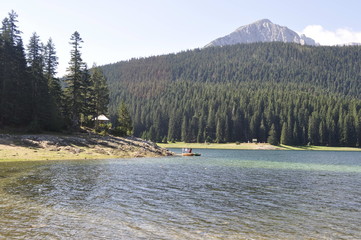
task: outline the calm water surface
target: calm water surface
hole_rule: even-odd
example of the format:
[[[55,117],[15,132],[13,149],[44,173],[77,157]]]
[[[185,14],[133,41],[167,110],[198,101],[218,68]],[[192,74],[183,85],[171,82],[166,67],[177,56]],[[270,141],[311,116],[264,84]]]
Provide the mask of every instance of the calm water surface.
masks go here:
[[[0,163],[0,239],[361,239],[361,152],[279,151],[197,150],[202,153],[202,157],[174,157],[119,160],[36,162],[18,163]]]

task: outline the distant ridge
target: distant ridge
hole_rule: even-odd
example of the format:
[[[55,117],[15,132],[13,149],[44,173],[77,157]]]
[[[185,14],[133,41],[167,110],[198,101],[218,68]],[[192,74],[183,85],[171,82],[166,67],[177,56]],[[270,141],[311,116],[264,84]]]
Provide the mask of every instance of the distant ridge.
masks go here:
[[[233,32],[228,35],[219,38],[209,43],[205,47],[215,46],[219,46],[232,45],[240,43],[268,42],[290,42],[297,43],[303,45],[319,45],[311,38],[307,37],[304,35],[299,35],[294,31],[284,26],[281,26],[273,23],[268,19],[262,19],[251,24],[240,27]]]
[[[361,43],[355,42],[349,42],[351,43],[339,44],[336,46],[361,46]]]

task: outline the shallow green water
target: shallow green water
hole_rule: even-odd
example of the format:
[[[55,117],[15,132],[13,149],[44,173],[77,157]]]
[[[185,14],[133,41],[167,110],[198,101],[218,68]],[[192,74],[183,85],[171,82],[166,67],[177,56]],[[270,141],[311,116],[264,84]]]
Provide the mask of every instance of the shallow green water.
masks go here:
[[[40,162],[24,163],[0,163],[0,239],[361,239],[361,153],[354,152],[216,150],[203,150],[196,150],[202,153],[202,157],[176,157],[117,160]]]

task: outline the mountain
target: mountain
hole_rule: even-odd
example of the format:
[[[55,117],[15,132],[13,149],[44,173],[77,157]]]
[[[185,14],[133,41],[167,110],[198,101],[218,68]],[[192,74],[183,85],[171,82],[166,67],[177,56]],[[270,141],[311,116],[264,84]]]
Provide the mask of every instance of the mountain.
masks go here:
[[[334,47],[326,46],[313,47],[306,45],[278,42],[255,43],[231,45],[222,47],[211,47],[186,51],[178,53],[130,60],[102,66],[103,71],[108,83],[110,94],[109,116],[113,119],[118,110],[119,104],[124,101],[127,105],[133,122],[134,135],[154,141],[215,142],[247,142],[257,138],[259,142],[269,141],[268,135],[284,144],[304,145],[308,144],[336,146],[361,146],[361,60],[361,47],[357,46]]]
[[[304,35],[299,35],[294,31],[286,27],[278,25],[273,23],[268,19],[264,19],[255,22],[251,24],[240,27],[230,34],[215,40],[206,45],[205,47],[215,46],[219,46],[232,45],[240,43],[266,42],[290,42],[297,43],[303,45],[319,45],[311,38],[307,37]]]

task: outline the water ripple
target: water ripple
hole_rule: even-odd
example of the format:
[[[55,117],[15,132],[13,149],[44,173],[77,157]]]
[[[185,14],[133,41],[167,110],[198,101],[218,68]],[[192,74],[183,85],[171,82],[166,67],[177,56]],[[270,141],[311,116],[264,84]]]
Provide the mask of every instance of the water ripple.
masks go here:
[[[1,166],[0,175],[5,177],[0,179],[0,239],[361,239],[361,163],[357,160],[358,154],[346,154],[340,159],[329,153],[305,153],[296,158],[291,152],[233,151],[221,152],[209,151],[203,153],[204,157],[196,158],[169,158],[93,161],[82,161],[23,164],[15,163]],[[324,160],[331,157],[331,163]]]

